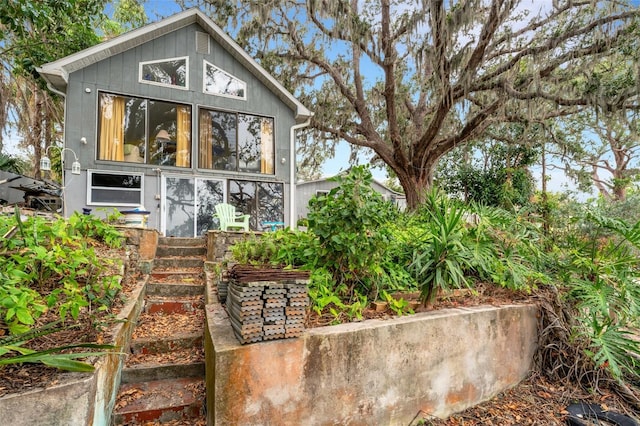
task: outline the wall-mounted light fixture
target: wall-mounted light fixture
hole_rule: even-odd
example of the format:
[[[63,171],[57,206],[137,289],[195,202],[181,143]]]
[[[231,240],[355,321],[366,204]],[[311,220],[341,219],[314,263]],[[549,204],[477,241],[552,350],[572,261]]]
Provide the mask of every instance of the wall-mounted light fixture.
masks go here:
[[[43,171],[51,171],[51,159],[48,157],[50,148],[55,148],[59,149],[60,153],[62,168],[64,175],[64,151],[70,151],[74,156],[74,161],[71,168],[71,173],[75,175],[81,175],[81,165],[78,159],[76,153],[72,149],[68,148],[61,148],[54,145],[50,145],[45,152],[45,156],[41,158],[40,163],[40,169]]]
[[[284,164],[286,163],[286,158],[282,157],[284,158],[281,158],[281,162],[280,160],[281,164],[285,165]]]
[[[88,144],[87,143],[87,141],[86,136],[85,138],[84,136],[80,138],[80,142],[84,145]]]
[[[65,184],[64,161],[64,155],[65,151],[70,151],[74,157],[74,162],[72,163],[71,172],[74,175],[81,175],[81,165],[76,154],[72,149],[64,147],[62,148],[55,145],[50,145],[46,150],[44,155],[40,161],[40,169],[43,171],[51,171],[51,161],[48,155],[51,148],[55,148],[59,150],[61,162],[61,169],[62,171],[61,176],[62,186],[61,190],[62,204],[62,213],[63,217],[66,217],[66,203]]]

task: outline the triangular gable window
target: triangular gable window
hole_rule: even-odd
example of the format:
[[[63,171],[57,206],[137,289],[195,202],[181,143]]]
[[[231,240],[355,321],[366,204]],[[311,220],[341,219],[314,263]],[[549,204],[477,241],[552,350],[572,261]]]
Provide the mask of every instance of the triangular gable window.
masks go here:
[[[188,57],[179,57],[153,61],[140,62],[139,75],[140,82],[150,84],[188,89]]]
[[[246,83],[206,61],[204,61],[204,69],[203,90],[205,93],[222,96],[246,100]]]

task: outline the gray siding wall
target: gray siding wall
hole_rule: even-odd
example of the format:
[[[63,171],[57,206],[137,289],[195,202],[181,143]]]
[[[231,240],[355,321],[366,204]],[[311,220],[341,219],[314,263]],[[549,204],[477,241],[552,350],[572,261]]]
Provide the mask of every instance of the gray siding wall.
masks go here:
[[[99,91],[188,104],[192,105],[192,169],[162,166],[163,173],[179,174],[261,181],[285,182],[285,222],[289,222],[289,205],[290,129],[295,123],[294,112],[245,68],[228,52],[223,49],[210,37],[210,54],[197,53],[195,47],[196,32],[203,31],[197,24],[193,24],[72,73],[69,77],[65,117],[65,144],[77,154],[83,170],[81,177],[66,173],[66,209],[68,214],[86,206],[86,168],[107,171],[145,172],[145,207],[152,212],[148,222],[150,227],[159,228],[159,206],[154,197],[157,192],[156,173],[152,170],[158,166],[102,161],[96,161],[97,137],[98,95]],[[275,175],[266,175],[197,169],[198,110],[199,106],[261,115],[275,118]],[[189,56],[189,90],[158,86],[139,82],[139,62]],[[203,59],[247,83],[247,99],[242,101],[203,93]],[[68,152],[65,156],[65,168],[69,169],[73,158]],[[86,146],[79,141],[84,137],[87,141]]]
[[[338,186],[337,182],[330,181],[326,179],[322,179],[322,180],[300,183],[296,185],[296,220],[307,217],[309,211],[308,206],[309,200],[316,195],[317,191],[329,191]],[[403,209],[407,206],[403,194],[399,194],[389,189],[375,181],[373,181],[371,185],[373,189],[383,195],[387,200],[391,200],[391,196],[396,195],[396,204],[399,208]]]

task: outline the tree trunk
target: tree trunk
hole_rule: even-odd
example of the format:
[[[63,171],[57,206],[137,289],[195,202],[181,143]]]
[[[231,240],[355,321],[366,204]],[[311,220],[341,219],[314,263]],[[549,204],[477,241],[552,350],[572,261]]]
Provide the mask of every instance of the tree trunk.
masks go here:
[[[433,168],[435,167],[435,163],[433,164],[429,163],[428,169],[423,171],[417,175],[409,172],[412,170],[405,170],[395,171],[406,196],[407,210],[410,211],[415,211],[424,201],[427,192],[432,185]]]

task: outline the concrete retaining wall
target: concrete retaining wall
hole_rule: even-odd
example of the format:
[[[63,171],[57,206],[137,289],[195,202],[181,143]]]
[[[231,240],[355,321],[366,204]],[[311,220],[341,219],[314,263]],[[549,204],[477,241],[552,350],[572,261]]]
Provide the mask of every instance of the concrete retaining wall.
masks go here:
[[[303,337],[243,345],[237,342],[222,306],[216,303],[207,306],[207,327],[205,339],[208,425],[250,424],[273,425],[407,425],[429,415],[444,417],[486,400],[521,381],[529,372],[536,347],[537,328],[536,308],[532,305],[440,310],[388,320],[375,320],[307,330]]]

